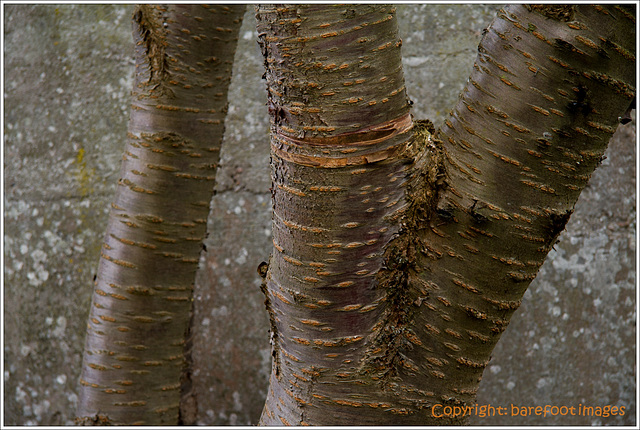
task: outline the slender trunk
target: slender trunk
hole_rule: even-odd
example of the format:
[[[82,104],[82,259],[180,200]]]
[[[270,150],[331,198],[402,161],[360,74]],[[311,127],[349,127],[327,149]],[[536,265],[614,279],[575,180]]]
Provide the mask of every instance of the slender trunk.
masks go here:
[[[265,60],[271,121],[274,249],[262,284],[271,321],[273,367],[261,425],[414,424],[467,424],[469,416],[452,416],[448,407],[473,406],[481,377],[494,347],[573,210],[574,205],[635,92],[634,8],[615,6],[514,6],[501,10],[482,41],[471,78],[459,102],[436,139],[429,123],[410,121],[393,7],[378,5],[258,7],[258,30]]]
[[[233,56],[244,6],[173,5],[137,6],[133,17],[136,64],[128,138],[124,153],[121,174],[104,241],[89,317],[77,415],[79,424],[178,424],[180,414],[183,422],[193,420],[195,404],[188,391],[190,385],[188,364],[185,359],[185,348],[192,306],[192,290],[202,244],[223,133]],[[184,402],[180,408],[181,386]]]

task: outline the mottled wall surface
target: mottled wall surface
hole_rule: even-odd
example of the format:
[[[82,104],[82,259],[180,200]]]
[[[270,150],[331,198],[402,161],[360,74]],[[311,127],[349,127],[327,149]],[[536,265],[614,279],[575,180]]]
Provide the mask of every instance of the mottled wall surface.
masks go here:
[[[257,423],[265,400],[270,368],[269,323],[256,267],[263,261],[267,261],[272,246],[271,229],[271,207],[269,155],[269,125],[266,107],[266,87],[261,77],[264,72],[263,60],[257,41],[253,6],[249,6],[241,30],[230,89],[230,103],[221,155],[221,165],[217,175],[216,192],[212,200],[208,228],[205,257],[197,278],[195,308],[195,324],[198,328],[194,345],[194,386],[198,394],[199,425],[245,425]]]
[[[494,351],[478,395],[478,404],[507,407],[507,415],[472,419],[473,425],[634,425],[636,421],[636,238],[636,164],[635,127],[620,127],[610,143],[603,165],[593,174],[589,186],[582,192],[573,215],[538,275],[525,294],[522,304]],[[565,409],[566,416],[511,416],[511,405],[519,408],[533,406],[575,407],[575,416]],[[595,407],[624,407],[623,415],[597,416]],[[579,416],[579,408],[594,407],[592,416]]]
[[[132,73],[131,5],[5,5],[4,227],[4,424],[64,425],[72,423],[87,312],[109,204],[114,192],[126,130]],[[473,417],[475,425],[551,425],[635,425],[635,217],[635,122],[619,130],[608,151],[608,156],[581,197],[575,213],[495,350],[478,396],[478,404],[497,407],[524,406],[625,406],[624,416],[516,416]],[[196,283],[195,318],[197,326],[194,381],[198,396],[200,425],[256,424],[266,392],[269,367],[268,321],[255,267],[267,259],[271,246],[268,123],[262,65],[250,5],[241,32],[230,96],[230,106],[206,245]],[[401,5],[398,9],[408,93],[414,102],[414,115],[441,123],[468,78],[481,34],[499,5]]]
[[[30,5],[3,5],[4,9],[4,292],[4,424],[32,425],[37,424],[63,425],[72,423],[77,397],[77,386],[93,279],[96,269],[110,202],[115,189],[126,130],[133,70],[130,6]]]

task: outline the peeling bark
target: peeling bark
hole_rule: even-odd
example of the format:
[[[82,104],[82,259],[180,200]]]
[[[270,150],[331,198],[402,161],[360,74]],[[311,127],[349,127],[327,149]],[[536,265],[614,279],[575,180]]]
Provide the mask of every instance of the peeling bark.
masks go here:
[[[469,417],[438,415],[433,407],[474,405],[477,389],[492,351],[571,214],[577,198],[597,165],[620,117],[635,95],[634,9],[617,6],[511,6],[500,11],[481,42],[473,72],[456,108],[438,133],[428,123],[409,119],[393,7],[378,5],[299,5],[287,7],[257,7],[258,30],[265,61],[271,119],[274,248],[263,287],[271,316],[275,359],[261,425],[413,425],[466,424]]]
[[[193,284],[201,250],[223,133],[233,55],[244,6],[174,5],[140,5],[133,15],[136,67],[128,135],[117,192],[113,202],[97,275],[88,324],[79,394],[78,423],[90,425],[149,425],[194,423],[196,410],[195,397],[190,391],[190,347],[189,324],[191,316]]]

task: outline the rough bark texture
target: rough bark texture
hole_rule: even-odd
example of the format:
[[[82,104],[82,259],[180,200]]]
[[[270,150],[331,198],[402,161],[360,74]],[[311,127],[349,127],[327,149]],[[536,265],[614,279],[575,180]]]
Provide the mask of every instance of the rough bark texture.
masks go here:
[[[190,395],[189,340],[188,333],[192,302],[192,291],[199,260],[223,133],[233,54],[244,6],[173,5],[155,6],[143,5],[136,8],[133,18],[136,49],[136,67],[127,145],[124,152],[121,172],[102,251],[89,318],[77,416],[80,424],[172,424],[194,422],[196,410],[195,399]]]
[[[419,122],[408,133],[405,98],[392,8],[380,6],[260,7],[256,15],[266,64],[271,118],[274,219],[274,249],[263,287],[271,320],[273,368],[262,424],[462,424],[470,418],[447,413],[447,407],[471,407],[490,354],[566,222],[579,195],[600,160],[608,140],[635,93],[633,32],[635,21],[630,7],[577,6],[511,7],[501,11],[483,39],[473,73],[459,103],[439,135],[445,144],[431,137],[431,125]],[[614,29],[603,18],[617,21]]]
[[[409,105],[404,88],[399,40],[392,6],[294,6],[289,8],[261,7],[257,11],[258,28],[267,68],[267,78],[272,125],[273,234],[274,248],[264,286],[271,323],[273,366],[270,389],[261,422],[265,424],[345,423],[351,410],[337,411],[335,405],[352,403],[355,395],[360,401],[382,400],[366,392],[379,389],[371,385],[360,385],[362,380],[356,370],[367,351],[366,339],[382,317],[385,292],[376,288],[376,275],[382,267],[384,249],[398,230],[398,217],[405,206],[403,183],[409,164],[405,155],[412,123],[408,115]],[[373,414],[360,418],[360,424],[380,422],[378,416]],[[385,409],[380,401],[373,411]],[[335,421],[322,420],[333,414]]]

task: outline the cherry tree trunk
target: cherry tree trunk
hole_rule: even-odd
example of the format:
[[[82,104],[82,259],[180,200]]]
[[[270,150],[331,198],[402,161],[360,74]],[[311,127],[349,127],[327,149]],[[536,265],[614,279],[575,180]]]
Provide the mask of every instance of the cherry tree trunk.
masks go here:
[[[621,118],[635,96],[635,20],[634,7],[577,5],[510,6],[502,9],[483,37],[473,72],[459,102],[440,131],[411,117],[402,74],[401,49],[392,5],[298,5],[257,7],[258,31],[265,61],[271,123],[273,226],[274,248],[268,264],[260,268],[271,323],[272,373],[261,425],[427,425],[467,423],[483,373],[493,349],[572,212],[581,190],[586,186]]]
[[[193,286],[200,256],[223,133],[232,63],[244,6],[200,5],[141,5],[133,12],[136,67],[128,135],[121,171],[102,250],[89,317],[79,392],[78,423],[89,425],[120,424],[168,425],[193,422],[195,418],[195,399],[190,393],[189,338]]]

